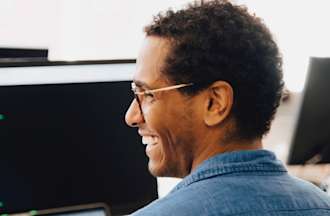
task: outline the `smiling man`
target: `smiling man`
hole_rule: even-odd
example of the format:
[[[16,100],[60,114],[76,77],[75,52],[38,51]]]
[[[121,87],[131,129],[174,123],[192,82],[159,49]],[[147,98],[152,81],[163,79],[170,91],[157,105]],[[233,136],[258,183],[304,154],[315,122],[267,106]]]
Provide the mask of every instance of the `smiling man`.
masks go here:
[[[138,132],[142,138],[142,143],[146,145],[146,153],[149,159],[148,168],[154,176],[180,177],[184,179],[167,196],[134,213],[133,215],[270,215],[330,215],[330,200],[325,193],[308,183],[291,177],[273,153],[262,149],[262,137],[270,130],[270,125],[280,101],[283,86],[280,54],[271,34],[259,18],[249,14],[244,7],[234,5],[227,1],[208,1],[190,5],[185,9],[174,12],[170,10],[155,17],[153,23],[145,28],[146,37],[137,60],[137,66],[132,85],[135,97],[126,114],[127,125],[138,128]]]

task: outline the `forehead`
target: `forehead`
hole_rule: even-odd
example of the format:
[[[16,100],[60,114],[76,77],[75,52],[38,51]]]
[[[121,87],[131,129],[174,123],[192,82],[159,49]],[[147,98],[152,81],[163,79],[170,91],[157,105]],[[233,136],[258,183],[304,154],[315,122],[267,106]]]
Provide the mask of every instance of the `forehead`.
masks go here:
[[[136,70],[134,74],[134,78],[133,79],[136,84],[141,86],[142,85],[146,87],[152,88],[152,86],[165,82],[166,82],[166,78],[161,72],[162,67],[164,66],[165,60],[169,51],[169,44],[168,40],[158,37],[146,37],[143,43],[141,48],[137,59]]]

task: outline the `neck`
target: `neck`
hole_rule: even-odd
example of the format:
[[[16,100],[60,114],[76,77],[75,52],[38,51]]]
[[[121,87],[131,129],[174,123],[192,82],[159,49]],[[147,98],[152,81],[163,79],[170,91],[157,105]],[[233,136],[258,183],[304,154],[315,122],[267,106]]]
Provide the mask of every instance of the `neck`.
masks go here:
[[[193,170],[204,161],[211,157],[221,153],[236,151],[253,150],[262,149],[263,147],[262,142],[260,138],[253,140],[240,140],[224,143],[219,144],[219,142],[210,143],[201,143],[204,148],[201,148],[201,150],[198,155],[194,160],[192,164],[192,170]]]

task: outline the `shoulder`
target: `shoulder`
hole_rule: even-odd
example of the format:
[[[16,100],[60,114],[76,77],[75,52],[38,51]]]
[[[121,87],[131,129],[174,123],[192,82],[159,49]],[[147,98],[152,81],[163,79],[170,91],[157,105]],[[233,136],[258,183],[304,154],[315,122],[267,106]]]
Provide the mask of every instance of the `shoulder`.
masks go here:
[[[212,215],[212,203],[210,198],[200,188],[192,187],[188,187],[169,194],[163,198],[157,200],[153,202],[147,206],[139,210],[132,215],[137,216],[146,216],[150,215],[165,216],[175,216],[179,215],[182,216],[205,215]]]
[[[218,176],[198,181],[172,192],[163,198],[155,201],[134,213],[134,216],[142,216],[154,215],[165,216],[178,215],[182,216],[205,215],[227,215],[238,209],[237,203],[234,199],[230,199],[230,197],[234,197],[242,201],[242,197],[239,188],[235,188],[236,185],[243,185],[239,183],[235,184],[230,183],[232,179]]]
[[[215,177],[196,182],[171,193],[163,198],[156,201],[144,208],[136,212],[134,216],[142,216],[154,215],[165,216],[178,215],[182,216],[205,215],[227,215],[248,214],[257,215],[262,211],[264,215],[268,212],[290,212],[303,213],[301,211],[312,210],[316,213],[321,213],[318,211],[325,211],[330,212],[330,198],[323,192],[309,183],[290,176],[286,174],[280,175],[264,175],[260,172],[258,175],[242,174]]]

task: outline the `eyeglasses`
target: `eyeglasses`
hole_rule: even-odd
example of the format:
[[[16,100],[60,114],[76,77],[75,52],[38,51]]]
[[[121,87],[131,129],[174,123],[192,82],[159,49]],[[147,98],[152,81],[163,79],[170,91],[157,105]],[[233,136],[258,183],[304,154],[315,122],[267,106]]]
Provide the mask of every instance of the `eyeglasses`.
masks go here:
[[[133,91],[134,95],[139,107],[141,114],[143,115],[142,107],[142,103],[143,101],[150,102],[155,99],[154,97],[154,93],[159,92],[177,89],[185,87],[194,85],[193,83],[185,84],[180,84],[171,86],[163,87],[161,88],[148,90],[138,91],[138,88],[134,82],[132,82],[131,85],[131,90]]]

